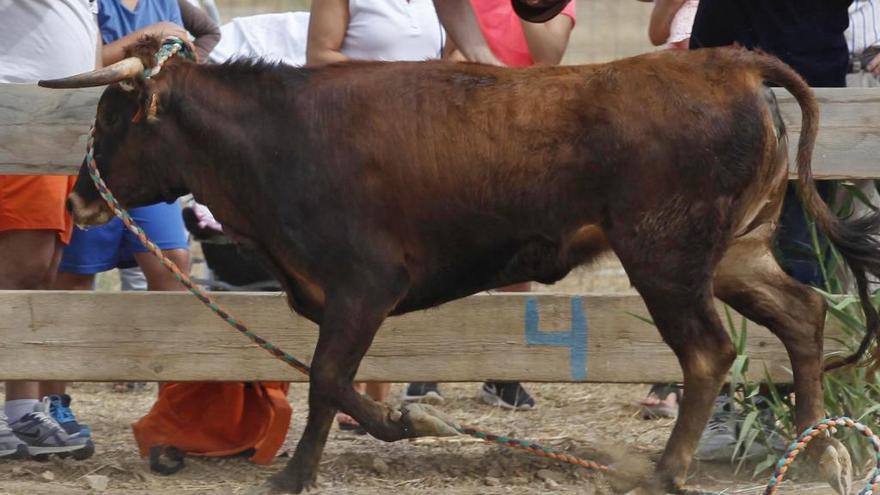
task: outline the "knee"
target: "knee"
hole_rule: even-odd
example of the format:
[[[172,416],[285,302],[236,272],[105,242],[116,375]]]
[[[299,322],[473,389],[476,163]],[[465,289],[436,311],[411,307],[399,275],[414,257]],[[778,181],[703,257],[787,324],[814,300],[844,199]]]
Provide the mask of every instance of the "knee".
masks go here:
[[[187,272],[189,271],[190,263],[190,254],[188,250],[182,249],[175,249],[173,250],[163,251],[163,253],[177,265],[182,271]]]
[[[324,402],[336,404],[344,392],[349,392],[353,393],[353,386],[351,382],[345,383],[337,373],[313,367],[310,376],[310,385],[309,394],[310,398]]]
[[[7,280],[2,284],[12,290],[41,290],[50,289],[54,282],[56,274],[54,270],[51,262],[38,260],[31,260],[33,261],[23,263],[10,273],[4,274]]]
[[[171,272],[160,263],[142,263],[140,258],[139,262],[147,280],[148,290],[155,291],[173,291],[182,290],[183,287],[172,272]],[[189,253],[185,250],[169,250],[162,253],[175,264],[182,273],[189,273]]]
[[[65,272],[59,272],[52,288],[59,290],[94,290],[95,275],[80,274]]]

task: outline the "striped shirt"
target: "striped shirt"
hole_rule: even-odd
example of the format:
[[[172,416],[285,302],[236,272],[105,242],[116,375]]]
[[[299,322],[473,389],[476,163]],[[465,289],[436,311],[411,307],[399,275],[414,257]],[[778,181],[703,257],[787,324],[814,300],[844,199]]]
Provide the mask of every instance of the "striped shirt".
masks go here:
[[[849,27],[845,33],[849,51],[853,55],[862,53],[865,49],[875,45],[880,45],[880,0],[854,0],[849,9]]]

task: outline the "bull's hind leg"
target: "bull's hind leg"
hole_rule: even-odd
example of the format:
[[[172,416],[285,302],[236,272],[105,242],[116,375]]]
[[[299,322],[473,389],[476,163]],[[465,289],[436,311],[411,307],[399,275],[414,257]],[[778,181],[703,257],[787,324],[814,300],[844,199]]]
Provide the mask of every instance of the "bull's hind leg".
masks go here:
[[[664,291],[640,290],[651,315],[663,338],[676,354],[682,369],[684,380],[684,390],[678,418],[656,469],[655,479],[647,481],[642,487],[650,493],[659,488],[664,493],[682,485],[702,432],[710,416],[714,400],[720,391],[727,372],[735,357],[735,350],[714,308],[712,295],[707,283],[690,287],[688,291]]]
[[[796,424],[801,431],[825,417],[821,379],[823,365],[823,330],[826,305],[821,295],[785,274],[776,261],[769,247],[773,232],[772,224],[764,224],[732,242],[719,265],[714,283],[717,296],[749,319],[770,329],[784,344],[792,365],[796,398]],[[829,438],[814,441],[806,453],[817,462],[822,476],[839,493],[848,493],[850,483],[851,463],[848,453],[838,441]]]
[[[695,236],[651,236],[665,245],[645,248],[636,239],[636,233],[617,233],[619,242],[612,242],[635,288],[639,291],[661,335],[677,356],[684,375],[684,390],[679,416],[652,479],[644,480],[640,487],[642,493],[668,493],[683,484],[696,446],[711,413],[713,402],[720,390],[727,372],[735,357],[735,349],[714,308],[711,284],[711,276],[715,254],[711,251],[714,243],[694,242]]]

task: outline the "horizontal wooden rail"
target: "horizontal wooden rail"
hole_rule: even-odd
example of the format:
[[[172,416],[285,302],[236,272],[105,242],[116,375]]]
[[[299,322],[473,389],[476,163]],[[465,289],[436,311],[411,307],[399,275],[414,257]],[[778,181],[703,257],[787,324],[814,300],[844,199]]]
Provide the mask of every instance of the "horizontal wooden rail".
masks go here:
[[[0,85],[0,174],[46,174],[75,175],[82,161],[87,132],[93,120],[101,88],[69,90],[50,90],[27,85]],[[816,90],[821,106],[821,126],[813,164],[815,175],[820,178],[880,178],[880,89],[834,88]],[[800,111],[792,97],[784,90],[776,90],[780,100],[783,115],[789,129],[792,151],[796,145],[800,124]]]
[[[678,363],[653,326],[638,317],[648,316],[640,297],[633,295],[595,295],[495,294],[470,297],[432,309],[389,319],[381,329],[360,370],[359,379],[390,381],[460,381],[505,380],[571,382],[675,382],[681,379]],[[305,378],[248,341],[186,293],[0,291],[0,379],[32,379],[82,381],[131,381],[270,380],[301,381]],[[318,335],[314,324],[290,313],[282,294],[225,294],[216,297],[257,333],[299,358],[309,361]],[[765,365],[776,382],[790,382],[789,361],[780,343],[765,328],[749,325],[748,342],[753,379],[762,379]],[[842,348],[833,338],[841,333],[833,329],[826,334],[826,353]]]

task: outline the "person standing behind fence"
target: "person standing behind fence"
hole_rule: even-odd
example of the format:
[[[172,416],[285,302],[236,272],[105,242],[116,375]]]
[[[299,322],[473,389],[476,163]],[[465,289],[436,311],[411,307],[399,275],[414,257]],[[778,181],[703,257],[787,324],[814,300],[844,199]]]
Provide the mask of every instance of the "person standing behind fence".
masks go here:
[[[688,49],[693,23],[700,0],[655,0],[650,19],[648,30],[648,35],[652,44],[656,46],[662,46],[666,49]],[[644,419],[659,418],[673,418],[677,416],[682,391],[678,385],[673,383],[659,383],[653,385],[644,399],[640,401],[641,414]]]
[[[166,271],[159,261],[150,255],[134,234],[128,231],[117,217],[107,224],[87,230],[74,228],[70,243],[64,250],[59,267],[55,288],[67,290],[93,290],[96,274],[116,268],[130,259],[134,259],[144,272],[149,290],[182,290],[183,288],[170,273]],[[188,39],[177,0],[98,0],[98,22],[103,44],[100,58],[105,66],[123,59],[125,47],[146,35],[173,36]],[[188,239],[183,226],[180,207],[175,203],[160,203],[130,210],[133,218],[162,249],[164,254],[171,259],[185,272],[189,269]],[[50,399],[62,407],[69,422],[69,434],[79,427],[69,407],[71,402],[64,382],[55,382],[50,389]]]
[[[441,58],[446,36],[431,0],[314,0],[311,7],[306,56],[307,65],[312,67],[352,60],[414,61]],[[390,392],[390,383],[355,383],[355,389],[361,393],[366,392],[372,399],[381,402],[386,400]],[[360,426],[348,415],[339,413],[336,420],[341,429],[361,432]]]
[[[848,11],[849,17],[849,26],[845,33],[850,59],[846,81],[847,87],[875,88],[880,87],[880,0],[854,0]],[[874,180],[859,180],[854,181],[866,200],[876,207],[880,202],[876,185]],[[857,216],[868,214],[871,207],[859,199],[853,199],[853,214]],[[847,194],[844,189],[839,196]]]
[[[797,71],[811,87],[845,87],[849,57],[845,34],[849,21],[847,11],[852,0],[700,0],[690,39],[690,49],[696,49],[737,44],[749,49],[760,49],[777,57]],[[791,276],[802,283],[821,287],[824,281],[817,258],[813,252],[807,220],[794,186],[789,184],[783,204],[776,240],[780,265]],[[694,457],[701,460],[730,459],[737,448],[738,426],[743,421],[730,398],[721,396],[702,436]],[[824,199],[829,197],[833,184],[829,181],[817,181],[817,188]],[[773,417],[765,419],[766,428],[772,429]]]
[[[68,76],[100,67],[100,41],[95,15],[96,4],[87,0],[29,0],[0,2],[0,73],[0,83],[21,83],[32,84],[39,80]],[[47,289],[52,287],[63,247],[70,240],[72,221],[64,206],[67,195],[72,188],[76,176],[18,176],[0,175],[0,289],[22,290]],[[19,382],[6,382],[6,400],[0,418],[0,457],[42,456],[50,454],[71,455],[79,460],[91,455],[93,448],[89,435],[80,435],[81,426],[66,421],[64,426],[77,430],[69,433],[52,415],[63,421],[69,419],[59,411],[60,402],[39,401],[51,393],[52,382]]]
[[[567,47],[575,22],[575,2],[568,3],[558,16],[542,24],[533,23],[521,20],[514,11],[509,0],[470,0],[481,33],[493,54],[502,63],[511,67],[526,67],[536,65],[555,65],[560,63]],[[519,382],[485,382],[479,394],[482,401],[488,404],[512,410],[530,410],[536,406],[535,401]],[[408,384],[403,396],[404,401],[442,402],[443,398],[436,383],[416,383]],[[447,59],[462,61],[468,60],[451,41],[446,47]],[[529,282],[497,289],[498,292],[530,292]]]
[[[699,0],[655,0],[649,23],[649,39],[654,46],[662,45],[668,49],[688,49],[691,32],[695,16],[698,8]]]

